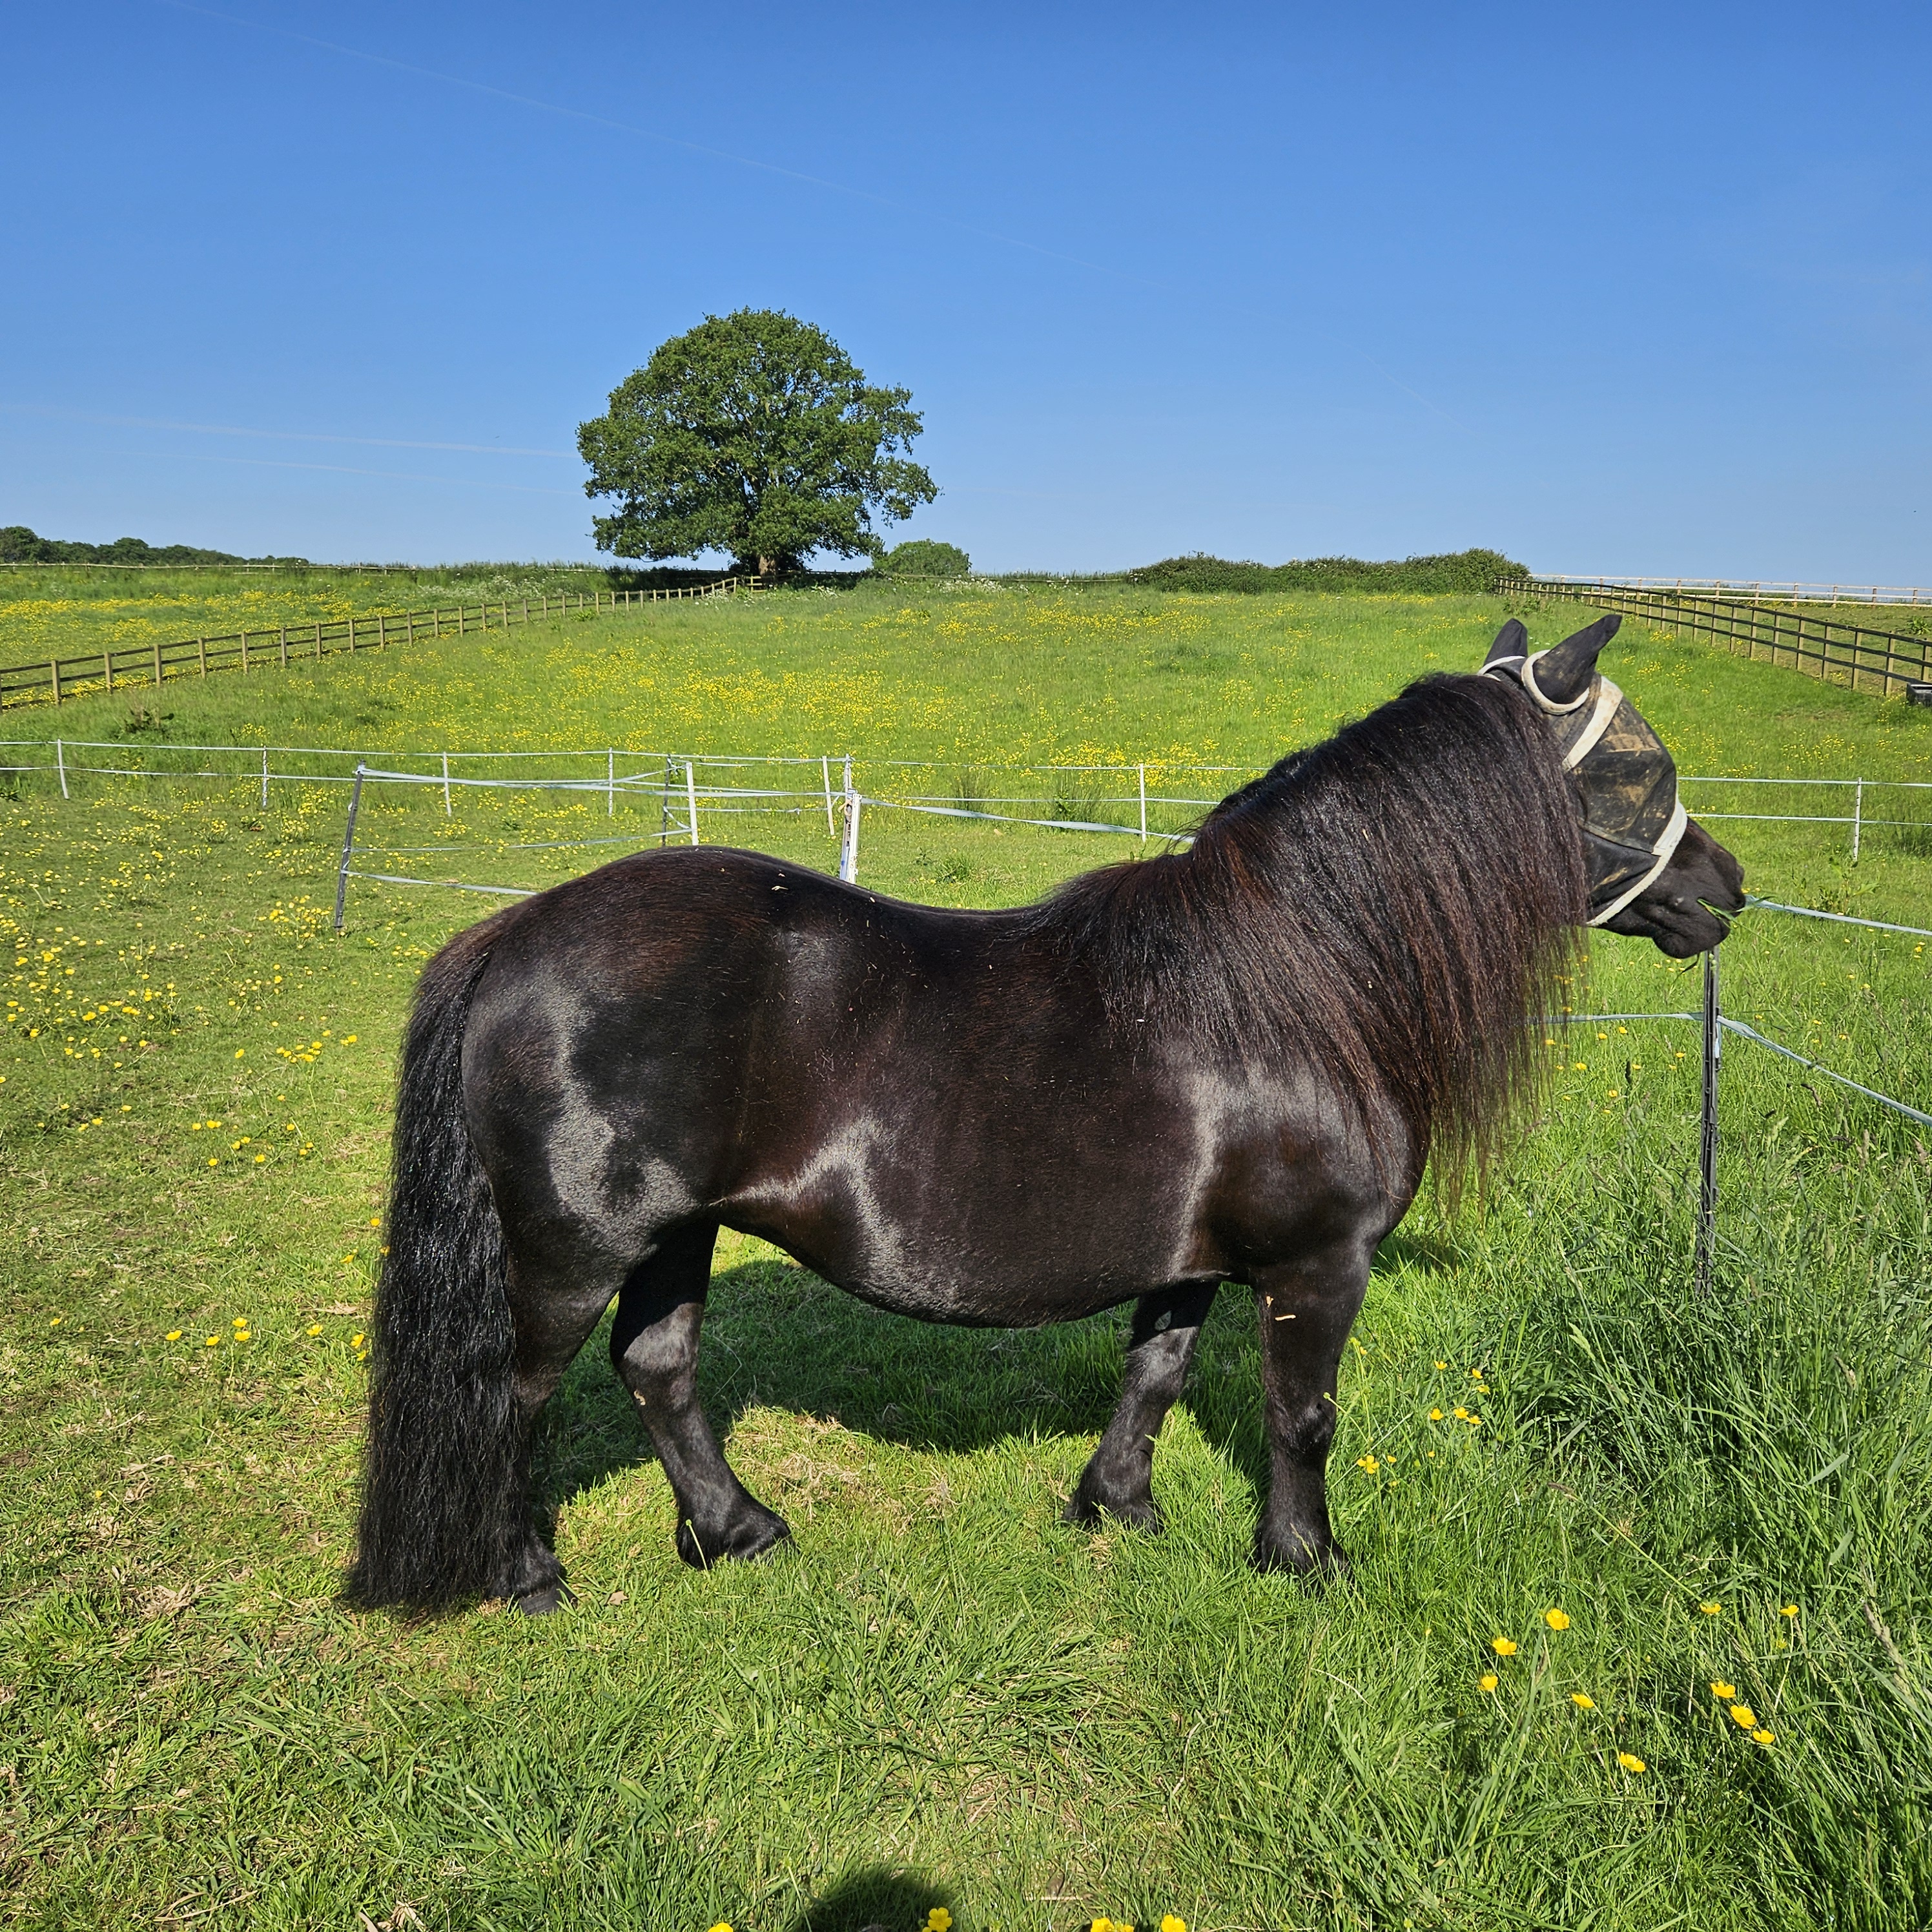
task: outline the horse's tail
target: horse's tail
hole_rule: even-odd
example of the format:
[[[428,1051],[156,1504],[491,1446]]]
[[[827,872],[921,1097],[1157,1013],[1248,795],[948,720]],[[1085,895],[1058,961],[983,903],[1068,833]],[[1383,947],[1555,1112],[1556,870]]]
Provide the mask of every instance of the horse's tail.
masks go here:
[[[344,1592],[353,1605],[427,1609],[501,1590],[533,1540],[512,1381],[514,1339],[500,1222],[465,1123],[460,1056],[470,1006],[494,935],[487,926],[458,936],[428,964],[418,984],[405,1043],[395,1117],[386,1252],[376,1295],[370,1413],[356,1553]]]

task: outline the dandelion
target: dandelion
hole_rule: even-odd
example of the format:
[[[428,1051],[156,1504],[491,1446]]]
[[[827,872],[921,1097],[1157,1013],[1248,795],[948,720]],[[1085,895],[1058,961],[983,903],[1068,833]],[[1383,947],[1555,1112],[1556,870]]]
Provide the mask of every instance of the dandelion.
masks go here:
[[[1624,1771],[1633,1774],[1642,1774],[1646,1769],[1646,1762],[1642,1758],[1631,1753],[1620,1750],[1617,1756],[1617,1762]]]
[[[1701,1612],[1714,1617],[1720,1614],[1722,1607],[1720,1603],[1712,1601],[1699,1602],[1697,1607]]]
[[[1498,1635],[1492,1638],[1491,1646],[1495,1654],[1500,1657],[1506,1658],[1516,1654],[1519,1647],[1515,1641],[1503,1636]]]
[[[1561,1608],[1552,1608],[1545,1612],[1544,1621],[1550,1630],[1560,1632],[1567,1630],[1570,1625],[1570,1618]]]
[[[1711,1682],[1710,1688],[1714,1698],[1721,1702],[1728,1702],[1737,1695],[1736,1687],[1727,1682],[1717,1681]]]
[[[1593,1700],[1586,1694],[1580,1692],[1570,1694],[1570,1701],[1579,1708],[1584,1711],[1593,1711],[1597,1708]]]
[[[1730,1714],[1735,1723],[1741,1728],[1748,1731],[1757,1726],[1757,1720],[1755,1712],[1750,1706],[1740,1703],[1733,1703],[1730,1707]]]
[[[1485,1672],[1478,1679],[1478,1689],[1485,1693],[1492,1693],[1496,1690],[1499,1680],[1494,1672]]]
[[[1750,1734],[1751,1739],[1762,1748],[1768,1748],[1775,1742],[1775,1734],[1768,1727],[1760,1726],[1752,1730]]]

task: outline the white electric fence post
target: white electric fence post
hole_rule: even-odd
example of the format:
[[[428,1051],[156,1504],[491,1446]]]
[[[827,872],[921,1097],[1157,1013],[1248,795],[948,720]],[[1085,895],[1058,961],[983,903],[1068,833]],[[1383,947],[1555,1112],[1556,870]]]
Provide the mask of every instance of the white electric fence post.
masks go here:
[[[1144,846],[1148,838],[1145,768],[1143,763],[1138,767],[1139,800],[1139,837]]]
[[[339,935],[344,930],[346,892],[352,853],[356,826],[366,766],[359,762],[356,770],[340,866],[334,917],[334,928]]]
[[[1862,777],[1855,782],[1854,806],[1852,837],[1851,862],[1856,866],[1859,858],[1862,827]]]
[[[694,763],[688,760],[686,763],[686,776],[688,808],[690,822],[690,842],[694,847],[700,844],[698,818],[694,784]]]
[[[56,740],[56,743],[57,768],[62,795],[64,800],[70,796],[64,760],[64,746],[62,740]]]
[[[829,836],[836,837],[837,833],[829,773],[829,754],[823,754],[821,758],[821,773]]]
[[[446,818],[452,816],[452,808],[449,772],[449,756],[446,751],[441,754],[442,786]]]
[[[844,799],[844,832],[840,858],[838,876],[844,881],[856,884],[860,832],[860,795],[852,788],[848,775]]]
[[[1700,1160],[1700,1196],[1696,1228],[1695,1271],[1696,1292],[1701,1296],[1708,1293],[1713,1256],[1717,1196],[1718,1104],[1722,1038],[1718,964],[1714,950],[1705,952],[1702,993],[1702,1069]]]
[[[269,765],[268,753],[265,747],[262,753],[260,800],[261,810],[266,812],[268,802]]]
[[[614,818],[614,749],[607,749],[607,818]]]

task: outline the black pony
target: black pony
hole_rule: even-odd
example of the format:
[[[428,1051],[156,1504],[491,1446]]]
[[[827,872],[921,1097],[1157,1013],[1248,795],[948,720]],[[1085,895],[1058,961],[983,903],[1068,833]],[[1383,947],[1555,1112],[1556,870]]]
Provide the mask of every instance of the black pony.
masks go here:
[[[1402,1216],[1432,1154],[1447,1175],[1480,1158],[1534,1084],[1540,1037],[1528,1026],[1594,921],[1684,957],[1718,944],[1743,899],[1737,862],[1681,814],[1668,754],[1594,668],[1615,617],[1531,658],[1520,624],[1504,628],[1482,676],[1435,676],[1227,799],[1184,851],[1103,868],[1016,911],[949,911],[896,902],[770,856],[680,848],[626,859],[524,902],[458,935],[424,970],[404,1049],[352,1601],[425,1608],[484,1595],[553,1609],[562,1578],[532,1522],[527,1476],[533,1418],[614,1297],[614,1354],[676,1496],[680,1552],[694,1565],[760,1555],[789,1533],[730,1472],[697,1400],[695,1369],[714,1240],[721,1225],[764,1238],[830,1281],[884,1307],[946,1323],[1029,1327],[1135,1302],[1122,1399],[1079,1483],[1070,1514],[1156,1526],[1152,1448],[1218,1286],[1235,1280],[1256,1291],[1272,1469],[1254,1560],[1300,1572],[1340,1563],[1324,1493],[1336,1368],[1379,1242]]]

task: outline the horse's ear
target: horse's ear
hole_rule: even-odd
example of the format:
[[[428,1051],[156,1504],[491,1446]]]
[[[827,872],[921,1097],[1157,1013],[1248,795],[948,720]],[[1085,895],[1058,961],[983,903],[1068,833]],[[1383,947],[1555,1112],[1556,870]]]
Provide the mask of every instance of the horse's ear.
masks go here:
[[[1484,662],[1484,670],[1502,662],[1526,657],[1529,638],[1526,628],[1520,620],[1512,617],[1500,628]]]
[[[1621,616],[1612,613],[1550,649],[1540,657],[1534,667],[1535,682],[1549,704],[1564,706],[1580,698],[1589,687],[1600,653],[1620,626]]]

